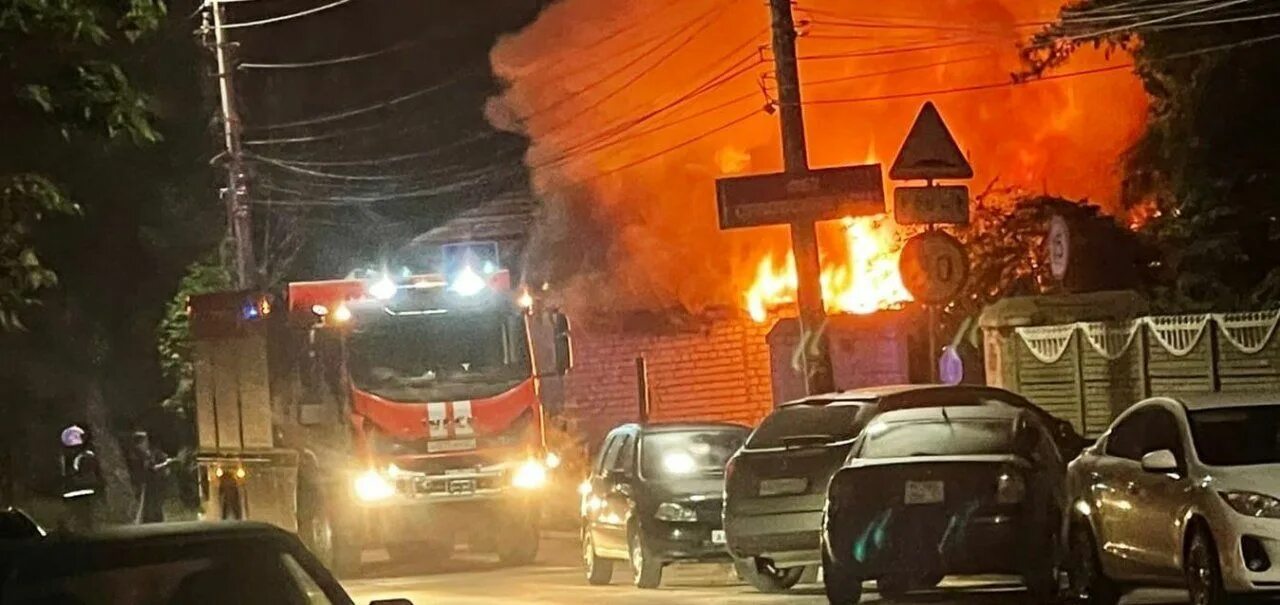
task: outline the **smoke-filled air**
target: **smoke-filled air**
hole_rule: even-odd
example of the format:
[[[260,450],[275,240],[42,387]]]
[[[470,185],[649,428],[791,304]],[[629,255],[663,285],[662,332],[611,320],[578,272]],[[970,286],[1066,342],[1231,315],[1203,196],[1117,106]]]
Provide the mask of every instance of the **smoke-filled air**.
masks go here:
[[[737,307],[761,319],[769,307],[790,301],[795,291],[785,226],[723,232],[717,227],[714,182],[717,177],[782,170],[777,116],[766,110],[776,98],[766,4],[737,0],[562,0],[549,6],[531,26],[499,41],[492,53],[493,68],[508,86],[487,108],[491,121],[500,128],[526,133],[532,142],[526,158],[536,195],[546,204],[533,254],[538,263],[555,269],[534,279],[554,282],[568,297],[612,309]],[[800,0],[795,11],[810,163],[814,167],[881,162],[886,171],[923,102],[934,101],[977,172],[970,189],[981,190],[991,183],[1092,201],[1114,211],[1119,205],[1122,155],[1142,130],[1148,101],[1124,54],[1083,51],[1044,80],[1013,86],[1012,74],[1020,70],[1019,49],[1036,30],[1057,16],[1059,0],[902,0],[891,3],[856,3],[845,0]],[[822,225],[823,285],[828,309],[864,313],[910,300],[895,271],[901,237],[891,219],[871,217]]]

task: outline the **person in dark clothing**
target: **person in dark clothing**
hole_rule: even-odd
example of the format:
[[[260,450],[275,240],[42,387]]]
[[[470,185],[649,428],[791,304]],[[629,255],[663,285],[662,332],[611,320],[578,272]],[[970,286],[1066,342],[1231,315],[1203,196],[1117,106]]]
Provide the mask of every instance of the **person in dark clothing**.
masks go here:
[[[62,464],[63,486],[63,500],[69,513],[68,520],[63,523],[63,528],[74,531],[83,532],[93,529],[95,504],[103,495],[105,484],[99,461],[93,446],[90,434],[79,426],[72,425],[64,430],[61,436],[61,441],[64,447]]]
[[[169,457],[164,452],[151,446],[148,434],[142,430],[134,433],[129,459],[132,482],[138,498],[137,512],[135,522],[140,524],[164,522],[164,479],[170,466],[177,460]]]

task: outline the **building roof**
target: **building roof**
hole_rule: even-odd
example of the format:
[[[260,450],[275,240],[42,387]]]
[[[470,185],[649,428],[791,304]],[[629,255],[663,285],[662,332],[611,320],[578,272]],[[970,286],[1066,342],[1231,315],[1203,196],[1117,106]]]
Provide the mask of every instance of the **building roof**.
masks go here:
[[[1181,394],[1170,398],[1180,403],[1189,410],[1197,410],[1221,408],[1269,405],[1280,405],[1280,393],[1268,392],[1252,392],[1248,393],[1215,393]]]

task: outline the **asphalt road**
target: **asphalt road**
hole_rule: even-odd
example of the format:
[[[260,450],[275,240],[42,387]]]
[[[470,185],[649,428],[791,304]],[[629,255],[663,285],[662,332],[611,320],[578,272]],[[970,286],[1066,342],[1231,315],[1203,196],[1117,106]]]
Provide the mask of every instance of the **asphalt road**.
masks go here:
[[[377,553],[367,553],[364,578],[343,582],[357,604],[363,605],[377,599],[408,598],[418,605],[478,605],[496,603],[513,605],[605,603],[612,605],[638,605],[656,603],[690,605],[826,605],[820,584],[801,585],[787,595],[762,595],[737,581],[728,566],[694,565],[668,567],[660,590],[640,590],[630,586],[630,572],[621,565],[616,569],[613,586],[588,587],[580,571],[576,541],[565,535],[545,539],[537,565],[504,569],[490,558],[458,553],[451,561],[432,563],[377,562]],[[935,605],[1034,605],[1017,584],[995,580],[948,579],[938,590],[911,596],[911,602]],[[1123,602],[1135,605],[1171,605],[1187,603],[1185,594],[1174,591],[1143,591],[1130,596]],[[873,591],[864,596],[864,603],[882,602]]]

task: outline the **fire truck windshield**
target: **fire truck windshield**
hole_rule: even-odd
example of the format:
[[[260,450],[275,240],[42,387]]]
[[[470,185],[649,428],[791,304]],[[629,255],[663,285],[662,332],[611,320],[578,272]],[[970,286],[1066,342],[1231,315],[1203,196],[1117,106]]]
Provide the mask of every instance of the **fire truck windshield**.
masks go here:
[[[493,397],[516,386],[531,375],[529,347],[522,318],[519,314],[491,311],[382,318],[353,332],[348,341],[348,358],[351,378],[356,388],[393,401],[406,402],[444,401]]]

